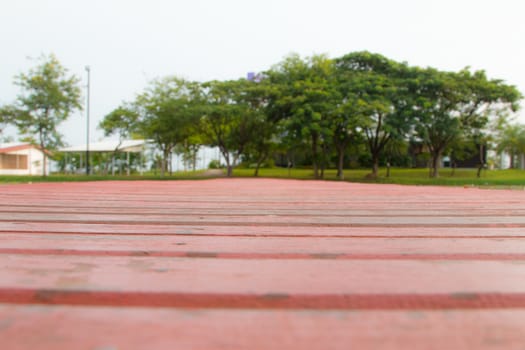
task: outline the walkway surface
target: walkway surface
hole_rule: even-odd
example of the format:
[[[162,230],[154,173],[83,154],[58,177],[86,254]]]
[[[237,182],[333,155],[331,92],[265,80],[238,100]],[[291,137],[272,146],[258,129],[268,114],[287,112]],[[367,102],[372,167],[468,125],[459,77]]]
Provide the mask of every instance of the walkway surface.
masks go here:
[[[94,350],[149,349],[525,349],[525,195],[524,191],[352,184],[348,183],[249,179],[220,179],[192,181],[60,183],[0,185],[0,349],[90,349]]]

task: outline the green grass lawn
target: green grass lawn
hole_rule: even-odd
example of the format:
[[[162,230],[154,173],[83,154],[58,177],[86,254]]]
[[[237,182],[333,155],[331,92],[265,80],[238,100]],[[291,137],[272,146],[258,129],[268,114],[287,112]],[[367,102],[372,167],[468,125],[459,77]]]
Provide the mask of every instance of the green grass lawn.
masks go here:
[[[439,178],[434,179],[430,178],[428,169],[417,169],[391,168],[390,178],[386,178],[386,169],[380,169],[379,176],[377,179],[367,179],[366,175],[370,173],[370,169],[359,169],[345,170],[345,181],[364,183],[382,183],[416,185],[439,185],[460,186],[497,187],[525,187],[525,171],[521,170],[486,170],[482,171],[481,177],[477,178],[477,169],[457,169],[452,177],[450,169],[441,169]],[[261,177],[305,179],[314,179],[313,171],[309,169],[290,169],[274,168],[272,169],[261,169],[259,173]],[[253,176],[254,169],[234,169],[234,176],[241,177],[248,177]],[[336,174],[336,170],[331,169],[325,172],[325,180],[337,180]]]
[[[525,189],[525,170],[484,170],[480,178],[476,178],[476,169],[457,169],[453,177],[450,169],[441,169],[439,179],[430,179],[428,169],[404,169],[392,168],[390,177],[386,178],[386,169],[381,169],[377,179],[368,179],[364,177],[371,171],[367,169],[359,169],[345,170],[345,181],[364,183],[385,183],[411,185],[436,185],[459,186],[474,186],[484,188],[510,188]],[[195,172],[177,172],[170,176],[163,176],[151,174],[126,176],[76,175],[63,175],[55,174],[44,178],[40,176],[0,176],[0,183],[56,182],[89,181],[116,180],[167,180],[200,179],[210,178],[204,170]],[[312,169],[294,169],[272,168],[270,169],[260,169],[259,176],[271,178],[294,179],[314,179]],[[254,169],[234,169],[234,177],[253,177]],[[325,180],[337,181],[336,170],[330,169],[325,172]]]
[[[205,171],[189,171],[187,172],[176,172],[171,175],[167,175],[163,177],[150,173],[145,173],[144,175],[134,174],[129,176],[123,175],[88,175],[90,176],[82,175],[76,175],[54,174],[45,177],[39,176],[22,176],[0,175],[0,183],[11,183],[56,182],[71,182],[94,181],[116,181],[121,180],[130,181],[153,180],[170,180],[193,179],[205,179],[210,177],[204,175]]]

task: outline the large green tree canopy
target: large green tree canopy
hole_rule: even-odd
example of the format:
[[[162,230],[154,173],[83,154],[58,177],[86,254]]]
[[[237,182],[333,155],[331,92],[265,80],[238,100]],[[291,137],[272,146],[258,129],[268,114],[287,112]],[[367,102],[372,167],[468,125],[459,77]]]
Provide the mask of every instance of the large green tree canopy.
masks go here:
[[[510,168],[515,168],[515,157],[519,154],[525,154],[525,125],[519,124],[514,125],[506,125],[501,131],[499,136],[497,140],[497,150],[500,152],[507,152],[510,157]]]
[[[330,144],[333,133],[329,125],[329,116],[335,112],[334,108],[340,99],[338,90],[334,80],[334,71],[333,62],[325,56],[319,55],[303,59],[297,55],[291,55],[267,73],[271,82],[281,87],[279,98],[275,103],[281,117],[286,126],[287,136],[300,143],[305,143],[310,148],[315,177],[321,178],[320,168],[324,168],[326,148]]]
[[[413,104],[413,114],[415,118],[414,128],[416,137],[427,146],[432,158],[432,176],[437,178],[439,166],[438,162],[445,150],[459,138],[465,135],[480,137],[490,118],[503,114],[510,110],[516,112],[521,95],[515,87],[507,85],[499,80],[489,80],[483,71],[472,72],[467,69],[457,72],[444,72],[431,68],[422,69],[413,67],[409,83]]]
[[[71,115],[74,110],[81,109],[81,90],[79,86],[79,79],[73,75],[69,75],[67,69],[63,67],[54,55],[42,56],[37,60],[38,64],[35,68],[30,69],[28,73],[23,73],[15,77],[15,84],[20,87],[21,91],[14,103],[1,109],[1,114],[19,128],[20,133],[31,139],[35,137],[38,144],[43,150],[53,150],[62,144],[62,136],[56,128]],[[43,175],[46,176],[47,160],[47,152],[44,153]]]
[[[162,164],[161,171],[163,175],[168,169],[168,164],[169,156],[177,144],[185,141],[195,133],[195,125],[198,124],[202,104],[200,88],[200,84],[175,77],[170,77],[152,82],[145,92],[138,96],[134,104],[139,117],[139,127],[141,132],[145,138],[153,140],[162,153]]]
[[[344,56],[335,60],[337,69],[339,85],[344,97],[343,101],[347,113],[353,116],[350,124],[362,129],[372,160],[372,176],[377,177],[380,157],[388,143],[406,137],[411,130],[412,120],[411,114],[406,111],[410,108],[410,101],[407,91],[406,82],[408,69],[406,64],[393,61],[381,55],[367,52],[356,52]]]
[[[276,148],[287,153],[299,152],[306,165],[312,165],[316,178],[322,178],[324,169],[335,162],[342,180],[345,156],[351,148],[368,154],[373,177],[377,177],[380,163],[408,149],[407,145],[410,140],[429,152],[432,159],[433,176],[437,176],[437,171],[441,157],[452,152],[458,153],[463,144],[486,143],[488,122],[492,117],[503,116],[517,109],[521,95],[516,88],[501,81],[488,79],[484,72],[465,69],[458,72],[445,72],[437,69],[413,67],[378,54],[363,51],[351,53],[335,59],[320,55],[303,58],[298,55],[291,55],[260,75],[256,82],[244,79],[196,83],[173,78],[155,81],[131,104],[134,113],[129,114],[125,109],[118,109],[108,115],[102,126],[107,132],[127,135],[128,129],[139,125],[144,137],[154,140],[162,152],[165,169],[170,154],[176,145],[188,151],[187,145],[202,143],[219,148],[231,175],[234,166],[241,160],[256,164],[257,168]],[[132,121],[138,115],[139,122]]]
[[[242,79],[235,81],[214,81],[203,84],[205,100],[202,111],[201,126],[201,131],[209,144],[218,147],[226,162],[228,176],[232,175],[233,168],[237,163],[240,158],[245,152],[249,144],[255,136],[259,112],[256,105],[253,94],[248,93],[248,86],[252,83],[246,80]]]

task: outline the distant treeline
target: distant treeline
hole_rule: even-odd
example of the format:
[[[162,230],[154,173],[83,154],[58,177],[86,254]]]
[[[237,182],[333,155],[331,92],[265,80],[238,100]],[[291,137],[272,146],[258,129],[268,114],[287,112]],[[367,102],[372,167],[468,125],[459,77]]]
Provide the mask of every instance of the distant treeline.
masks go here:
[[[316,178],[323,178],[325,168],[337,166],[340,179],[344,177],[343,170],[349,163],[371,166],[371,176],[376,177],[381,162],[408,166],[407,149],[411,145],[427,155],[432,177],[438,176],[440,159],[445,155],[455,159],[466,157],[469,151],[493,144],[513,155],[524,151],[518,141],[505,142],[505,133],[513,127],[525,138],[522,126],[509,126],[510,117],[518,108],[522,95],[515,87],[497,79],[489,79],[484,71],[472,71],[467,68],[457,72],[441,71],[437,69],[416,67],[368,52],[356,52],[334,59],[321,55],[304,58],[293,54],[268,70],[249,75],[248,79],[224,81],[194,82],[175,77],[168,77],[151,82],[134,100],[123,103],[106,116],[99,125],[106,135],[118,135],[121,139],[135,137],[152,140],[160,151],[162,173],[167,170],[171,153],[176,149],[191,159],[202,145],[217,146],[225,159],[229,176],[240,161],[253,165],[256,170],[262,165],[276,159],[283,165],[308,165],[313,167]],[[485,160],[481,156],[480,167]]]

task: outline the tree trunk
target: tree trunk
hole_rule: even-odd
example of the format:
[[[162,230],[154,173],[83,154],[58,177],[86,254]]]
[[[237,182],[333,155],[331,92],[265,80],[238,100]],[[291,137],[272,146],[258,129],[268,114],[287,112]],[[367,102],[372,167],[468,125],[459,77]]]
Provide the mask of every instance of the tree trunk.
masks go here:
[[[227,175],[227,177],[232,177],[233,173],[233,167],[235,163],[236,159],[234,158],[232,161],[230,154],[226,148],[221,146],[219,146],[220,153],[221,153],[226,163]]]
[[[337,176],[339,180],[344,180],[344,172],[343,168],[344,166],[344,152],[338,148],[337,149],[338,157]]]
[[[372,172],[372,176],[375,178],[379,177],[378,176],[379,168],[378,160],[375,160],[373,164]]]
[[[119,156],[119,176],[123,175],[122,174],[122,153],[120,153]]]
[[[325,173],[326,168],[327,170],[328,148],[326,142],[323,142],[322,145],[321,149],[322,149],[321,169],[320,175],[320,179],[324,179]]]
[[[263,160],[259,159],[256,164],[256,167],[254,173],[254,177],[258,177],[259,175],[259,171],[260,167],[262,164]]]
[[[439,161],[441,156],[441,152],[439,151],[437,151],[432,153],[432,160],[431,167],[432,171],[431,172],[431,176],[432,178],[436,178],[439,177]]]
[[[317,142],[317,136],[313,135],[312,136],[312,159],[313,163],[314,177],[315,179],[319,179],[319,166],[318,161]]]
[[[481,164],[478,167],[477,174],[477,178],[480,178],[481,176],[482,169],[484,168],[484,164],[479,163]]]
[[[131,176],[131,171],[132,165],[131,167],[132,159],[132,155],[128,153],[129,154],[125,154],[124,156],[126,160],[126,168],[123,170],[126,170],[126,176]],[[93,173],[93,166],[91,166],[91,173]],[[93,165],[93,162],[92,163]]]
[[[43,137],[40,133],[40,145],[41,151],[43,155],[43,163],[42,176],[45,177],[47,176],[46,172],[47,162],[47,155],[46,151],[44,147]]]
[[[197,153],[199,152],[198,148],[196,149],[192,149],[191,160],[191,166],[193,171],[196,171],[197,169]]]
[[[291,169],[293,165],[293,160],[290,158],[292,158],[289,151],[288,153],[287,151],[287,165],[288,173],[288,177],[291,177]]]
[[[366,176],[374,179],[378,177],[379,169],[379,155],[377,154],[372,154],[372,173],[368,175]]]
[[[166,149],[165,151],[164,149],[163,154],[161,161],[161,172],[160,176],[163,177],[166,175],[168,162],[169,153]]]
[[[322,150],[320,162],[320,168],[319,179],[324,179],[324,177],[326,166],[326,159],[325,148],[323,144],[322,149]]]
[[[172,176],[173,174],[173,154],[171,151],[168,156],[168,163],[169,175]],[[184,170],[186,170],[185,168]]]
[[[47,156],[45,152],[43,152],[43,165],[42,176],[45,177],[47,176],[46,172],[47,162]]]
[[[391,166],[389,160],[386,165],[387,167],[386,177],[389,178],[390,176],[390,172]]]
[[[258,156],[256,166],[254,174],[255,177],[259,176],[259,170],[265,160],[269,158],[269,151],[264,151]]]

